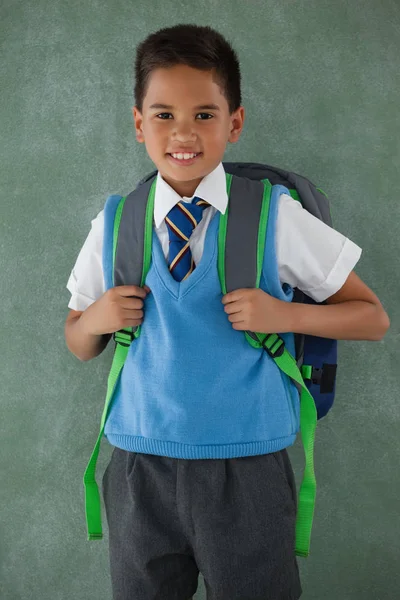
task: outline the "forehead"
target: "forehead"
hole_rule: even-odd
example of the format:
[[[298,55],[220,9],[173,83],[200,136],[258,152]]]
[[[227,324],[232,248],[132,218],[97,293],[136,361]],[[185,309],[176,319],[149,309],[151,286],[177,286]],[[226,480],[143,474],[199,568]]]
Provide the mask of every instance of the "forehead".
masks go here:
[[[144,100],[144,105],[147,109],[151,104],[160,103],[176,106],[184,104],[198,105],[214,103],[218,105],[221,110],[228,110],[228,104],[216,79],[214,71],[203,71],[184,65],[175,65],[174,67],[157,69],[152,72],[149,78],[146,94]]]

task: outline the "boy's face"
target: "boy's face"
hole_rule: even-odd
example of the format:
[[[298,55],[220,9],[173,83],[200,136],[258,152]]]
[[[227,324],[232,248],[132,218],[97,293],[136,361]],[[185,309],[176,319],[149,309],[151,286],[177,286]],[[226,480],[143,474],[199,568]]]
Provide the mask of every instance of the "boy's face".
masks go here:
[[[203,71],[184,65],[175,65],[174,67],[157,69],[151,73],[146,95],[143,102],[143,114],[133,107],[133,114],[135,123],[137,140],[141,143],[145,142],[148,154],[163,178],[180,196],[192,196],[201,180],[218,166],[223,158],[227,142],[233,143],[238,141],[244,123],[244,108],[240,107],[231,115],[229,111],[228,103],[219,86],[214,82],[212,71]],[[190,164],[179,165],[169,154],[182,151],[190,153],[202,153]],[[153,104],[169,105],[174,108],[152,108]],[[214,104],[219,108],[209,109],[195,107]]]

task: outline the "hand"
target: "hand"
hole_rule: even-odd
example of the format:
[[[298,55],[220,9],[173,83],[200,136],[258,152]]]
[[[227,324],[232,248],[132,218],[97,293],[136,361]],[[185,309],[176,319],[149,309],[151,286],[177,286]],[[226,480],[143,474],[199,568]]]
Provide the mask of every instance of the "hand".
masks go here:
[[[241,288],[233,291],[223,296],[222,303],[225,305],[224,310],[229,316],[229,320],[232,324],[232,328],[236,330],[247,330],[260,333],[282,333],[290,331],[290,324],[289,317],[290,303],[278,299],[271,296],[259,288]]]
[[[134,327],[140,325],[143,321],[144,314],[142,309],[144,304],[143,300],[151,290],[147,286],[142,287],[131,285],[124,285],[108,289],[99,299],[88,307],[81,316],[86,332],[92,335],[101,335],[114,332],[128,327]]]

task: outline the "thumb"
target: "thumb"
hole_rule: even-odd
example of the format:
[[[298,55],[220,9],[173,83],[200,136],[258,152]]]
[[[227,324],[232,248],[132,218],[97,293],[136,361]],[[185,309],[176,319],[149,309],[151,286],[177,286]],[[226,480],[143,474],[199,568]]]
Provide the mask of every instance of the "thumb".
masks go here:
[[[146,285],[142,286],[144,287],[145,290],[146,288],[147,293],[150,293],[151,292],[150,288]]]

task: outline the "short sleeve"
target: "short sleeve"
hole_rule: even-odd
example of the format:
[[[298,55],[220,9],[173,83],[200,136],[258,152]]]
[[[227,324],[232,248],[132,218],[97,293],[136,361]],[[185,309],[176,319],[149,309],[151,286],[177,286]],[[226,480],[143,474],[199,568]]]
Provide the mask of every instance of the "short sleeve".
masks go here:
[[[276,236],[276,247],[279,275],[281,284],[288,284],[293,288],[298,288],[317,302],[322,302],[335,293],[343,286],[346,280],[360,258],[362,249],[349,239],[314,216],[302,207],[301,203],[286,194],[282,194],[279,199]]]
[[[66,287],[71,292],[71,298],[67,308],[78,311],[83,311],[104,294],[105,289],[102,260],[102,256],[104,225],[104,209],[98,213],[98,215],[91,222],[91,229],[79,253],[75,264],[72,270]]]

